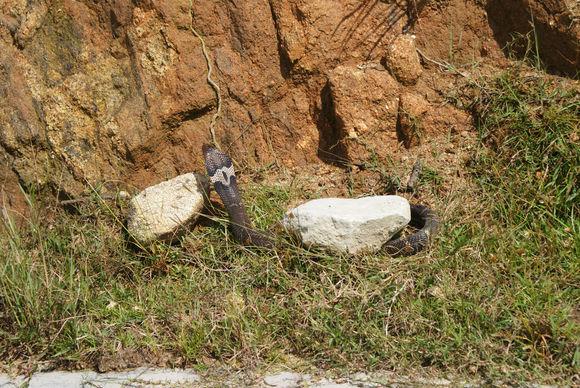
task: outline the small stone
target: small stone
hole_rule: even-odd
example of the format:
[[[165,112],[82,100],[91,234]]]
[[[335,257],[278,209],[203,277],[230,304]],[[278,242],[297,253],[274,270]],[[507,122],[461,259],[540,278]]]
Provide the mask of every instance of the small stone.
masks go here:
[[[284,218],[282,222],[286,229],[297,236],[307,246],[313,246],[325,248],[334,251],[355,254],[366,252],[376,252],[394,235],[406,226],[410,220],[410,207],[407,199],[397,196],[372,196],[357,199],[329,198],[312,200],[289,211]]]
[[[283,372],[273,375],[266,376],[263,381],[269,386],[283,388],[291,388],[298,387],[300,383],[304,378],[302,374],[290,372]]]
[[[209,191],[209,182],[206,176],[192,173],[188,173],[147,188],[132,199],[129,204],[129,213],[127,225],[129,235],[138,242],[142,244],[148,244],[156,240],[171,241],[183,234],[197,219],[203,208]]]
[[[355,381],[358,381],[365,382],[369,380],[369,376],[365,373],[363,372],[359,372],[352,375],[351,379]]]
[[[387,50],[385,57],[386,66],[394,77],[402,84],[406,86],[414,85],[422,73],[423,69],[421,65],[415,44],[415,38],[411,35],[401,35],[394,40]]]
[[[119,191],[117,195],[119,199],[129,199],[131,197],[129,193],[125,191]]]

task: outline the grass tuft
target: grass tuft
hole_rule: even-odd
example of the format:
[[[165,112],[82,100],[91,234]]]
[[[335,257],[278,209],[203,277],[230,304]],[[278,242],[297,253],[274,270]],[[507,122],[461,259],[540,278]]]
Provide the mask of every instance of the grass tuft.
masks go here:
[[[232,240],[225,222],[217,220],[212,227],[198,227],[174,246],[160,244],[147,253],[139,253],[127,244],[118,215],[124,211],[97,200],[82,203],[77,214],[68,213],[37,197],[30,197],[31,219],[20,228],[6,221],[0,234],[0,357],[7,362],[34,357],[60,363],[104,367],[104,359],[122,358],[124,349],[169,359],[174,363],[202,368],[216,359],[237,366],[283,363],[298,356],[304,363],[352,369],[396,369],[430,367],[444,373],[479,374],[485,377],[532,378],[542,381],[564,381],[577,373],[580,360],[578,309],[580,305],[578,195],[578,95],[544,77],[511,71],[481,84],[480,97],[472,104],[482,144],[474,151],[466,186],[447,191],[446,179],[434,164],[426,167],[420,187],[444,217],[443,227],[431,251],[407,259],[378,256],[347,257],[303,249],[286,239],[279,250],[248,250]],[[276,224],[290,203],[308,198],[308,191],[301,187],[246,184],[243,195],[255,225],[264,230]],[[368,162],[384,182],[400,187],[400,180],[377,161]]]

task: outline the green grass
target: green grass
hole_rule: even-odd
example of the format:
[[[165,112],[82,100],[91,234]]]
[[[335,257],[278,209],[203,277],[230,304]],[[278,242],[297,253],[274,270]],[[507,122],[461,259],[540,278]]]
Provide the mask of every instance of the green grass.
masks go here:
[[[482,188],[493,224],[487,223],[492,232],[485,241],[483,254],[496,262],[496,278],[504,283],[505,293],[511,293],[513,309],[504,319],[505,328],[499,335],[518,357],[518,362],[526,365],[542,362],[549,364],[560,363],[577,371],[580,356],[578,310],[580,303],[580,259],[580,231],[578,186],[580,173],[580,101],[576,90],[564,88],[554,80],[535,76],[524,78],[518,70],[512,70],[505,73],[488,85],[476,108],[477,125],[486,148],[475,157],[473,171]]]
[[[119,349],[133,349],[154,354],[168,354],[175,363],[202,367],[215,359],[236,366],[270,365],[300,358],[302,363],[356,370],[366,368],[405,370],[426,367],[450,373],[547,381],[565,381],[577,373],[580,362],[578,308],[580,304],[578,194],[578,100],[574,94],[542,77],[521,78],[518,72],[508,72],[486,83],[473,106],[482,143],[472,156],[469,179],[476,183],[476,191],[466,188],[444,196],[444,177],[432,165],[425,170],[420,189],[441,196],[435,204],[444,216],[444,226],[431,251],[411,258],[391,258],[383,256],[344,257],[305,250],[287,240],[278,251],[252,251],[235,244],[224,223],[196,229],[175,246],[159,244],[150,252],[139,252],[127,244],[118,215],[125,213],[123,206],[111,208],[96,200],[82,204],[78,214],[67,213],[42,200],[31,198],[31,217],[21,228],[6,223],[0,235],[0,358],[9,363],[32,356],[66,365],[96,365],[102,356],[118,354]],[[244,186],[247,206],[257,226],[267,228],[280,218],[292,199],[308,197],[306,189],[294,186],[278,187],[250,184]]]

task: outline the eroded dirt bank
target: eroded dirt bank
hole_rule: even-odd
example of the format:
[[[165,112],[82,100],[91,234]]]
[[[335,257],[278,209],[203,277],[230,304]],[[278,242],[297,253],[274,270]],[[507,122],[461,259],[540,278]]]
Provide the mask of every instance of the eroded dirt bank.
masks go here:
[[[372,157],[385,158],[421,143],[428,144],[439,137],[471,130],[469,114],[447,102],[460,73],[441,73],[441,64],[459,68],[502,67],[507,61],[502,47],[511,41],[512,33],[535,32],[541,56],[552,72],[573,76],[578,68],[578,43],[577,4],[573,1],[380,1],[376,0],[286,1],[275,0],[194,2],[190,13],[188,1],[138,1],[6,0],[0,6],[0,178],[4,205],[17,209],[26,208],[18,184],[48,184],[64,196],[78,196],[91,185],[141,187],[185,172],[202,168],[201,144],[210,140],[209,123],[218,106],[215,93],[206,80],[207,68],[200,41],[190,29],[190,24],[204,37],[212,63],[213,77],[221,89],[222,113],[216,125],[217,140],[244,166],[263,166],[273,163],[293,168],[323,161],[362,165]],[[420,60],[419,68],[405,68],[402,75],[388,64],[392,46],[403,33],[413,34],[421,55],[408,61]],[[414,118],[420,118],[420,133],[408,133],[415,123]],[[526,46],[516,47],[523,56]]]

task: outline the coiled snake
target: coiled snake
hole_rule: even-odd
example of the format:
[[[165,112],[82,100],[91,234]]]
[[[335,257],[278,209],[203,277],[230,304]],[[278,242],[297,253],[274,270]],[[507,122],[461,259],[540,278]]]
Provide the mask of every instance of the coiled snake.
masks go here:
[[[210,179],[216,191],[221,198],[227,210],[231,223],[232,234],[240,244],[271,248],[275,247],[275,241],[274,237],[264,232],[254,229],[245,210],[238,187],[232,160],[228,155],[208,145],[203,145],[202,149],[204,156],[206,169]],[[415,254],[425,248],[429,243],[431,237],[437,230],[439,221],[434,212],[422,205],[411,205],[411,225],[420,229],[416,232],[406,237],[400,237],[386,242],[381,249],[392,256],[407,256]]]

